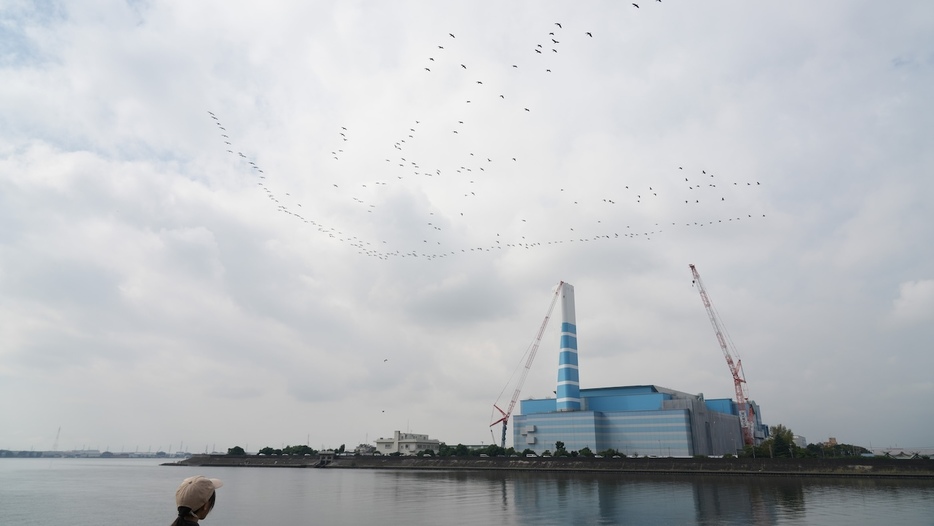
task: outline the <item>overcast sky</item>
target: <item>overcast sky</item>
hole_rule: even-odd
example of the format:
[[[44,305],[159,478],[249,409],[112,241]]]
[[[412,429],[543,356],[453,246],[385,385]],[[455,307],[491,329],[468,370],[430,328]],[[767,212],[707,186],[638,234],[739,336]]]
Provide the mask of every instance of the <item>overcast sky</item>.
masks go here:
[[[538,331],[559,280],[575,286],[582,388],[653,384],[713,398],[734,397],[732,379],[687,265],[695,264],[743,362],[749,391],[768,425],[783,424],[813,443],[831,438],[868,447],[934,447],[934,98],[934,5],[929,0],[750,3],[716,0],[615,1],[325,2],[125,1],[10,1],[0,10],[0,449],[52,449],[60,427],[59,449],[203,451],[301,444],[350,447],[406,429],[451,443],[491,443],[494,401],[508,405],[517,368]],[[521,397],[551,397],[557,374],[558,323],[547,328]]]

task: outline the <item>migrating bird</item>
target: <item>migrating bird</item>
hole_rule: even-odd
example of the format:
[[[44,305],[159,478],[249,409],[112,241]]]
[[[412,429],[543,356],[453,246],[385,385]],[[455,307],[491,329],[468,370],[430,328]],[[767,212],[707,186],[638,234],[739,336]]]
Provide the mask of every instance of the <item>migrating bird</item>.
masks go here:
[[[639,5],[635,3],[632,3],[633,6],[637,8],[639,8]]]
[[[461,64],[462,68],[467,69],[465,65],[463,64]]]
[[[592,38],[592,36],[593,36],[591,32],[586,32],[587,35]]]
[[[554,24],[560,28],[562,28],[562,25],[559,23],[557,22]]]
[[[451,38],[455,38],[455,36],[451,33],[449,33],[449,35]]]

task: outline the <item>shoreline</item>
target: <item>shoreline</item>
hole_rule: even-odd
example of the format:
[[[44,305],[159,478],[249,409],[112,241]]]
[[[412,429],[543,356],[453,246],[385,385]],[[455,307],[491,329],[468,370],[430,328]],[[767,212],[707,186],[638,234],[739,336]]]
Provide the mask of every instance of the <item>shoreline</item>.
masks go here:
[[[316,457],[196,455],[187,459],[161,464],[165,466],[194,466],[333,469],[506,471],[543,472],[620,473],[635,475],[702,475],[873,478],[905,478],[934,480],[934,460],[918,459],[907,460],[882,458],[797,459],[699,458],[623,458],[619,459],[570,457],[551,458],[463,457],[417,457],[359,456],[337,457],[332,460]]]

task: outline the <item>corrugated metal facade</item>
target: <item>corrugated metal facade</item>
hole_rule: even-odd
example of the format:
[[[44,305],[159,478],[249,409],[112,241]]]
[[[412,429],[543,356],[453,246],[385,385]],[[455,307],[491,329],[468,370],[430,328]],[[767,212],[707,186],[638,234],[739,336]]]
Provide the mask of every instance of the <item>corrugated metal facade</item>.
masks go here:
[[[672,456],[715,455],[733,453],[742,448],[742,436],[737,415],[717,411],[728,406],[720,401],[711,405],[706,403],[702,395],[694,395],[655,386],[625,386],[581,390],[582,411],[558,412],[555,399],[520,401],[521,415],[513,415],[513,445],[518,450],[530,449],[539,454],[554,450],[556,441],[564,442],[566,449],[573,451],[587,447],[596,452],[614,449],[628,455]]]

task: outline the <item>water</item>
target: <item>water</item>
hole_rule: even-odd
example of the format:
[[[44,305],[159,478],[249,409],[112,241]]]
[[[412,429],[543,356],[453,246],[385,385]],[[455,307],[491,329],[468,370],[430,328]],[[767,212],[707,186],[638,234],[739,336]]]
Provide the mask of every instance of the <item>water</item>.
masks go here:
[[[864,525],[934,525],[934,481],[906,480],[650,476],[570,473],[385,471],[271,468],[196,468],[159,466],[155,459],[0,459],[0,525],[84,526],[109,524],[168,525],[175,517],[174,490],[184,477],[199,474],[222,479],[226,484],[218,492],[217,507],[203,524],[207,526],[276,525],[537,525]]]

